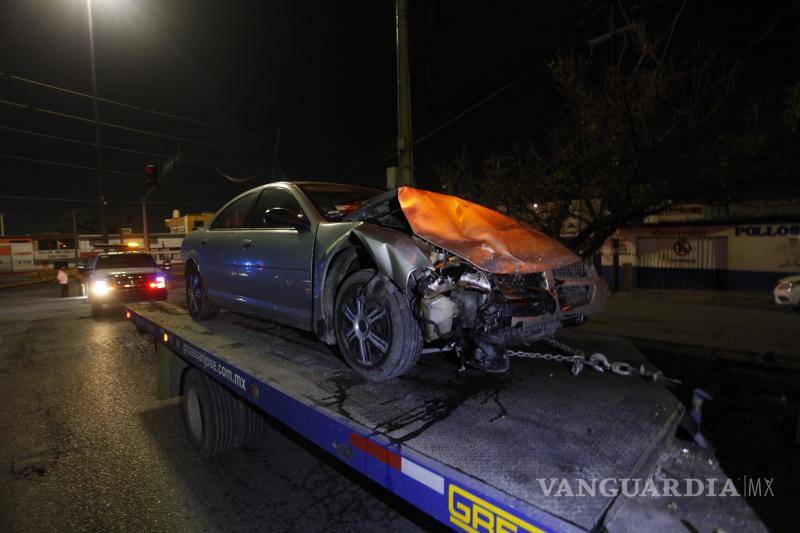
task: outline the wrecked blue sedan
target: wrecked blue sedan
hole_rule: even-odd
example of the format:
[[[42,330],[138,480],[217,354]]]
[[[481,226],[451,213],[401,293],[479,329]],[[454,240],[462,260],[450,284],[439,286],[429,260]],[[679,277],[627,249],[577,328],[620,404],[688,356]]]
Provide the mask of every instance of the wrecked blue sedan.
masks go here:
[[[592,268],[553,239],[505,215],[460,198],[407,187],[386,191],[339,184],[312,182],[280,182],[257,187],[234,198],[216,214],[209,226],[189,234],[183,241],[182,255],[186,263],[186,293],[188,309],[195,320],[213,319],[222,307],[311,331],[324,342],[337,345],[350,368],[369,380],[385,380],[402,374],[415,364],[425,344],[433,351],[458,350],[474,367],[497,372],[509,369],[506,346],[545,338],[564,325],[578,324],[601,305],[605,287]]]

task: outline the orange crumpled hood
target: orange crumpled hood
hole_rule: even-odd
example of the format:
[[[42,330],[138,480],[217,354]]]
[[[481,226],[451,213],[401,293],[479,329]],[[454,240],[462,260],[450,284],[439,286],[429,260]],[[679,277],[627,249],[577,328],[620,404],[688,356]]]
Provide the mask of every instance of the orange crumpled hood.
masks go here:
[[[415,234],[431,243],[463,258],[488,272],[500,274],[540,272],[578,261],[579,257],[557,241],[530,227],[503,214],[457,197],[406,187],[399,187],[398,194],[400,205]]]

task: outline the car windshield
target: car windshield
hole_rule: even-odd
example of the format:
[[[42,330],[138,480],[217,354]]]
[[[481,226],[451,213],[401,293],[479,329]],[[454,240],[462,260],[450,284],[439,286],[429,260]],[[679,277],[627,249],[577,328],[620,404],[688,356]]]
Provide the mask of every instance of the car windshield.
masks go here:
[[[365,201],[381,193],[380,190],[362,187],[338,184],[316,183],[298,185],[326,220],[339,220],[354,210]]]
[[[148,254],[137,253],[131,254],[122,254],[102,255],[98,257],[95,269],[133,268],[140,267],[155,267],[156,265],[152,256]]]

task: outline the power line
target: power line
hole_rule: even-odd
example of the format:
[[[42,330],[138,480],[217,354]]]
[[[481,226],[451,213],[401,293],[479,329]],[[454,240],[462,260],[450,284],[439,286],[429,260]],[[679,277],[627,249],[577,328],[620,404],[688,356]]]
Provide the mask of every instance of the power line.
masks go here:
[[[9,127],[0,125],[0,130],[4,130],[16,133],[23,134],[83,145],[95,146],[95,142],[66,137],[58,136],[35,131]],[[174,155],[156,153],[110,145],[102,144],[101,148],[117,151],[157,157],[165,159],[168,159]],[[220,167],[233,168],[250,172],[250,169],[238,166],[182,157],[180,161],[209,166],[215,168]]]
[[[434,121],[433,117],[440,113],[454,100],[461,99],[460,96],[454,99],[449,99],[448,102],[432,113],[421,123],[420,128],[422,130],[432,123],[438,122],[419,138],[414,138],[413,145],[430,137],[517,83],[542,66],[546,60],[537,54],[536,63],[496,90],[460,111],[449,119]],[[381,162],[391,158],[395,153],[393,148],[384,148],[392,145],[393,139],[374,149],[359,159],[340,175],[358,173],[370,168]],[[584,26],[594,15],[590,13],[577,24],[579,28]],[[570,46],[584,39],[587,32],[583,32],[580,36],[570,41]],[[531,61],[530,57],[509,70],[513,71]],[[576,8],[570,13],[570,17],[580,12],[580,8]],[[380,152],[383,147],[384,149],[380,155],[370,158],[371,155]],[[469,90],[477,86],[478,82],[472,82]],[[462,91],[462,95],[468,91]]]
[[[30,157],[7,154],[0,153],[0,158],[30,162],[39,164],[57,166],[72,169],[94,171],[94,167],[56,161],[40,159]],[[232,184],[221,182],[209,182],[193,180],[191,184],[201,184],[218,188],[225,188],[227,191]],[[134,173],[118,170],[103,169],[105,173],[138,178],[142,178],[142,174]]]
[[[470,105],[455,115],[437,125],[425,133],[413,139],[413,146],[432,136],[469,113],[528,76],[534,71],[542,66],[543,62],[539,62],[500,87],[474,103]],[[367,169],[392,157],[395,153],[391,151],[382,154],[351,171],[353,174]]]
[[[96,168],[83,165],[79,165],[67,163],[20,156],[16,156],[11,154],[6,154],[0,153],[0,157],[8,159],[17,160],[36,163],[57,166],[61,166],[67,168],[71,168],[81,170],[86,170],[94,172]],[[136,177],[141,178],[141,174],[137,174],[129,172],[109,169],[104,169],[103,172],[105,173]]]
[[[263,153],[246,150],[230,146],[216,144],[185,138],[172,136],[160,133],[103,121],[99,121],[100,125],[130,132],[173,140],[196,145],[203,146],[247,154],[248,155],[263,156]],[[0,103],[15,107],[69,119],[93,124],[95,120],[79,116],[17,102],[4,99],[0,99]]]
[[[95,199],[64,198],[11,195],[0,195],[0,199],[18,200],[25,201],[46,201],[55,202],[78,203],[89,203],[93,204],[98,201]],[[155,202],[147,201],[148,205],[175,205],[179,204],[194,205],[218,205],[223,202],[218,201],[156,201]],[[114,200],[114,204],[135,205],[141,205],[141,201]]]
[[[261,137],[266,137],[264,134],[240,129],[182,116],[150,109],[135,105],[100,97],[96,99],[102,102],[136,110],[147,113],[206,126],[239,133]],[[0,76],[13,80],[30,84],[86,98],[94,98],[89,94],[47,83],[7,73],[0,72]]]

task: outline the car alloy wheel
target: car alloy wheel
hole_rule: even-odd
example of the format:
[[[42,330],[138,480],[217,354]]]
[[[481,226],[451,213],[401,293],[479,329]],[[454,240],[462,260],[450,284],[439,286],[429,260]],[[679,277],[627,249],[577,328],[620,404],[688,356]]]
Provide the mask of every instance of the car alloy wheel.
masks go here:
[[[391,346],[392,336],[391,324],[389,312],[385,306],[364,294],[363,286],[356,286],[351,288],[343,297],[343,302],[339,309],[344,327],[343,336],[345,343],[345,355],[350,361],[367,368],[379,366],[387,355]]]
[[[353,371],[368,380],[383,381],[404,374],[416,363],[421,352],[423,339],[420,326],[411,311],[408,299],[389,278],[373,269],[366,268],[353,273],[344,280],[339,287],[334,306],[334,320],[336,339],[343,358]]]
[[[193,313],[198,313],[201,307],[203,297],[202,282],[199,273],[195,271],[190,274],[187,286],[187,304],[189,308]]]
[[[186,278],[186,304],[190,314],[194,320],[205,320],[212,319],[218,315],[220,308],[214,304],[209,298],[206,291],[202,277],[199,271],[196,267],[192,266],[188,272]]]

